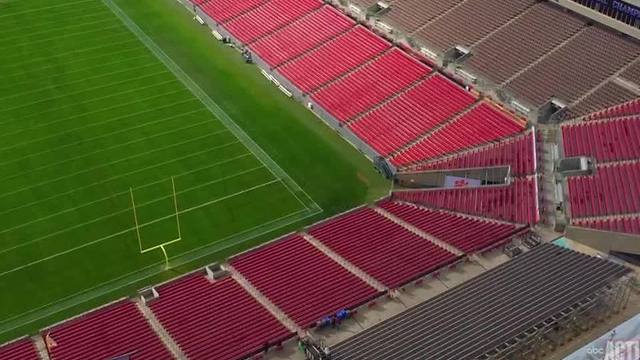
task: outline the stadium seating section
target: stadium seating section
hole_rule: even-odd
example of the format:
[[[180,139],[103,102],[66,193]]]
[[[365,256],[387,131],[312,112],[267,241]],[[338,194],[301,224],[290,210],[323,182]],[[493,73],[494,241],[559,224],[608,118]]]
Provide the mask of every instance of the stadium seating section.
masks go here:
[[[391,11],[383,18],[383,21],[390,24],[408,34],[413,33],[422,26],[450,9],[460,3],[458,0],[447,0],[428,2],[421,0],[397,0],[393,2]]]
[[[505,89],[518,98],[524,99],[533,106],[541,106],[554,97],[570,104],[586,94],[592,89],[597,86],[640,55],[640,43],[630,42],[620,34],[615,33],[607,29],[595,25],[584,29],[563,46],[529,68],[507,85]]]
[[[397,166],[405,166],[420,161],[430,159],[501,139],[505,137],[515,135],[524,129],[525,124],[517,121],[488,103],[482,103],[452,121],[437,129],[424,138],[392,158],[391,162]]]
[[[395,48],[376,59],[315,93],[311,98],[340,121],[345,122],[366,111],[393,95],[419,80],[432,70],[426,66],[421,64],[401,50]]]
[[[309,234],[320,241],[348,261],[372,276],[390,288],[395,288],[423,275],[434,271],[457,260],[455,255],[433,244],[429,241],[420,237],[381,215],[371,208],[363,208],[317,226],[310,230]]]
[[[6,344],[0,346],[0,360],[39,360],[40,358],[36,350],[35,345],[30,339],[26,338]]]
[[[640,215],[632,215],[632,216],[585,219],[578,219],[573,221],[573,225],[607,231],[619,232],[620,233],[636,234],[640,235]]]
[[[202,273],[194,273],[157,289],[160,296],[149,305],[160,322],[189,358],[195,360],[205,360],[209,359],[230,360],[242,358],[261,352],[268,345],[278,344],[293,335],[285,327],[234,280],[228,277],[212,282]]]
[[[511,184],[500,186],[489,186],[470,188],[441,189],[417,191],[398,191],[393,193],[393,198],[424,205],[431,208],[444,209],[475,215],[483,216],[501,220],[524,224],[536,224],[539,220],[539,215],[537,179],[533,177],[515,178]]]
[[[342,309],[349,309],[365,303],[378,295],[377,291],[348,271],[298,235],[294,235],[232,259],[230,263],[236,269],[256,288],[300,326],[305,328],[313,325],[325,316],[333,314]]]
[[[405,92],[358,120],[351,123],[349,127],[353,132],[370,145],[380,154],[385,156],[395,151],[469,106],[475,101],[474,97],[441,75],[437,74],[421,82],[413,88]]]
[[[57,344],[49,349],[50,360],[105,359],[112,359],[127,355],[135,355],[135,359],[142,360],[160,360],[173,358],[141,313],[136,304],[126,300],[107,306],[44,331],[43,336],[49,336]]]
[[[269,1],[267,0],[246,0],[242,1],[230,0],[218,0],[214,1],[208,1],[201,3],[200,8],[207,15],[219,23],[224,23],[242,14],[260,6]]]
[[[467,253],[471,253],[490,249],[508,242],[515,233],[527,230],[527,226],[521,226],[484,219],[474,218],[446,211],[429,209],[412,204],[390,201],[384,201],[380,205],[383,209],[434,237],[446,242]]]
[[[528,131],[527,133],[511,138],[449,156],[437,160],[433,160],[413,168],[414,171],[427,170],[434,170],[457,169],[500,166],[510,166],[511,170],[511,175],[516,176],[533,175],[536,171],[537,164],[536,151],[537,144],[534,131]]]
[[[310,14],[272,34],[261,39],[250,45],[250,49],[260,56],[263,60],[273,67],[277,67],[283,63],[290,60],[311,50],[344,32],[354,26],[354,22],[341,14],[333,7],[326,5],[316,12]]]
[[[584,26],[584,22],[574,16],[570,16],[566,12],[555,6],[548,3],[540,3],[532,8],[508,26],[504,27],[489,38],[473,48],[473,56],[463,64],[474,74],[484,75],[496,84],[501,84],[569,38]],[[533,28],[537,31],[528,31]]]
[[[605,84],[598,88],[593,92],[577,102],[576,104],[571,107],[566,116],[567,119],[575,118],[589,114],[599,110],[607,108],[625,102],[633,100],[638,98],[638,95],[633,91],[614,80],[608,80]]]
[[[305,93],[313,92],[321,86],[355,68],[391,47],[389,43],[380,38],[370,31],[361,26],[357,26],[344,34],[308,53],[278,68],[278,72],[290,81]]]
[[[319,8],[323,4],[318,0],[271,0],[256,9],[249,11],[231,20],[223,25],[226,29],[234,35],[237,39],[246,44],[250,43],[287,25],[315,9]]]
[[[442,52],[459,45],[467,47],[471,46],[513,18],[521,14],[530,6],[537,2],[533,0],[518,0],[510,1],[509,6],[505,6],[504,2],[500,0],[467,0],[449,11],[443,16],[438,17],[424,26],[414,33],[415,38],[436,51]]]
[[[606,119],[626,116],[635,115],[640,115],[640,99],[636,98],[636,99],[604,109],[600,111],[595,112],[585,117],[585,120],[591,120]]]
[[[627,163],[611,163],[598,165],[595,175],[568,177],[568,185],[571,217],[576,218],[632,213],[640,213],[640,162],[636,161]]]
[[[604,162],[623,160],[640,159],[640,115],[621,118],[614,120],[594,121],[574,123],[569,124],[562,127],[562,132],[564,152],[565,157],[579,156],[584,155],[593,157],[599,161]]]

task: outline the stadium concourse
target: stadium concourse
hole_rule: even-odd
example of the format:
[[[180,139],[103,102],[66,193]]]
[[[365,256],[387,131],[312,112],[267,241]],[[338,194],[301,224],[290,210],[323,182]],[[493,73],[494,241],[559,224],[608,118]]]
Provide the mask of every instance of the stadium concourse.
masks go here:
[[[378,165],[384,174],[423,174],[429,182],[412,188],[397,185],[387,196],[196,271],[142,290],[135,298],[124,298],[42,330],[39,334],[0,346],[0,360],[29,359],[71,360],[76,359],[319,359],[521,359],[534,358],[565,336],[626,307],[635,273],[625,266],[546,243],[563,235],[565,227],[636,240],[640,232],[640,46],[637,40],[548,2],[521,0],[506,3],[497,0],[395,1],[354,0],[351,4],[304,0],[194,0],[183,4],[220,39],[241,50],[246,61],[255,62],[281,92],[301,102]],[[473,182],[474,186],[452,187],[438,180],[449,177]],[[487,177],[495,168],[505,173],[499,181]]]

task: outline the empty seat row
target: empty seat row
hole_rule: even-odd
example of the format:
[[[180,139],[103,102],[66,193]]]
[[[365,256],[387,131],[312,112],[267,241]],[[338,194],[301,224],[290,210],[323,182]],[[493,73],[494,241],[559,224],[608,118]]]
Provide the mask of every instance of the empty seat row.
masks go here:
[[[417,205],[393,201],[384,201],[378,205],[383,209],[434,237],[450,244],[466,253],[470,253],[487,250],[498,246],[510,241],[513,235],[524,230],[527,226],[517,226],[513,224],[497,222],[493,220],[473,218],[466,216],[445,211],[429,209]]]
[[[231,277],[211,281],[204,273],[194,273],[157,288],[159,297],[151,302],[149,306],[157,318],[189,359],[196,360],[206,360],[210,359],[229,360],[245,358],[265,350],[270,346],[280,343],[293,335],[289,330],[285,327],[252,296],[247,292]]]
[[[390,288],[398,287],[425,274],[430,273],[457,260],[455,255],[433,244],[426,239],[420,237],[381,215],[371,208],[362,208],[314,227],[308,233],[327,246],[333,251]]]
[[[463,65],[473,73],[486,76],[496,84],[500,84],[513,76],[580,30],[585,24],[581,19],[568,13],[562,9],[549,3],[541,3],[526,11],[523,15],[482,42],[472,48],[472,55]]]
[[[440,74],[435,75],[421,82],[415,87],[392,100],[358,120],[351,123],[349,127],[353,132],[370,145],[380,154],[385,156],[400,148],[469,106],[475,101],[475,97]]]
[[[516,176],[531,175],[536,172],[537,162],[537,146],[534,131],[527,132],[514,138],[506,139],[496,143],[487,145],[428,162],[411,168],[416,171],[474,168],[500,166],[510,166],[512,175]]]
[[[202,2],[200,6],[201,11],[220,24],[228,21],[265,3],[270,0],[245,0],[241,1],[231,0],[216,0],[214,1]]]
[[[640,162],[636,162],[602,164],[597,166],[595,175],[569,177],[567,181],[568,185],[570,208],[570,214],[572,218],[599,216],[640,212]]]
[[[564,153],[564,157],[583,156],[590,156],[595,158],[600,161],[611,161],[636,159],[640,158],[640,115],[612,120],[591,121],[569,124],[562,126],[562,134]]]
[[[577,219],[572,221],[572,224],[576,226],[591,228],[599,230],[631,234],[640,234],[640,215],[632,215],[634,216],[613,217],[590,219]]]
[[[422,25],[427,23],[456,5],[459,4],[459,0],[423,1],[425,0],[395,0],[391,5],[389,11],[382,16],[382,21],[391,25],[409,34],[415,31]]]
[[[393,198],[418,204],[422,204],[430,208],[443,209],[492,218],[500,220],[525,224],[536,224],[539,220],[538,189],[537,180],[535,177],[513,179],[511,184],[499,186],[487,186],[471,188],[460,188],[413,191],[397,191],[393,193]]]
[[[239,16],[222,25],[240,41],[246,45],[276,30],[321,7],[323,3],[318,0],[271,0],[258,7]]]
[[[605,84],[577,102],[575,105],[570,106],[565,116],[566,119],[571,119],[580,117],[617,105],[621,103],[630,101],[638,98],[638,95],[630,89],[613,80],[609,80]]]
[[[311,98],[340,121],[345,122],[366,111],[420,79],[432,70],[397,48],[393,48],[374,61],[362,67],[313,94]]]
[[[229,262],[236,269],[255,287],[280,309],[301,327],[306,328],[314,325],[325,316],[333,314],[342,309],[350,309],[365,303],[379,295],[377,291],[331,259],[299,235],[292,235],[250,252],[238,256]]]
[[[39,360],[40,358],[38,354],[34,343],[29,338],[25,338],[2,345],[0,345],[0,360]]]
[[[623,103],[612,106],[608,108],[591,114],[586,117],[585,120],[594,120],[626,116],[635,115],[640,115],[640,99],[635,99]]]
[[[490,142],[519,133],[524,129],[525,123],[517,121],[504,112],[487,103],[483,102],[463,115],[430,134],[426,137],[392,158],[391,162],[397,166],[403,166],[459,151]]]
[[[260,57],[271,66],[275,67],[312,49],[354,26],[354,21],[342,14],[331,6],[326,5],[319,10],[310,14],[272,34],[261,39],[250,45],[250,49],[260,56]]]
[[[392,45],[362,26],[357,26],[352,29],[310,52],[279,67],[277,71],[305,93],[313,92],[321,86],[357,67],[388,49]]]
[[[483,38],[513,18],[521,14],[530,6],[537,2],[533,0],[517,0],[511,1],[507,4],[500,0],[466,0],[459,6],[452,9],[442,16],[435,19],[418,30],[414,35],[416,39],[428,45],[437,52],[442,52],[459,45],[466,47],[470,47]]]
[[[44,331],[42,334],[45,339],[50,339],[54,346],[50,346],[49,351],[50,359],[55,360],[102,359],[113,359],[129,355],[139,360],[161,360],[173,358],[137,307],[135,303],[127,300],[123,300],[86,314]]]
[[[519,75],[505,87],[505,91],[535,107],[541,106],[554,98],[569,104],[579,99],[635,59],[640,55],[640,43],[631,40],[621,34],[597,25],[586,27],[562,46],[535,64]]]

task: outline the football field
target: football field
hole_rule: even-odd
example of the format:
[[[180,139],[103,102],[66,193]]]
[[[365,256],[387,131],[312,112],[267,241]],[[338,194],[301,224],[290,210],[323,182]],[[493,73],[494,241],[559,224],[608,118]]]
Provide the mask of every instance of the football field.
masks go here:
[[[0,194],[0,333],[9,332],[46,312],[58,310],[96,289],[120,286],[126,281],[163,272],[166,253],[173,265],[180,265],[321,212],[320,207],[169,57],[112,3],[95,0],[0,0]]]

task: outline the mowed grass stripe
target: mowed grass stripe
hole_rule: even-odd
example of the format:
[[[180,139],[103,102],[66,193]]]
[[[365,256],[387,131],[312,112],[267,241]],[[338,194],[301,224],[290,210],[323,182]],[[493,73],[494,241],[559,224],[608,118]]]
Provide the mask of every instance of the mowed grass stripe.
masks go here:
[[[98,127],[103,127],[118,121],[126,119],[132,116],[137,116],[150,114],[151,121],[140,123],[134,123],[129,127],[112,125],[112,130],[107,130],[103,132],[97,131],[93,131],[98,135],[85,137],[75,142],[66,142],[61,145],[44,147],[43,151],[37,152],[29,152],[25,156],[17,157],[12,157],[10,160],[0,163],[0,166],[11,166],[29,159],[30,163],[38,167],[38,160],[45,164],[55,160],[60,156],[65,157],[69,152],[84,153],[92,151],[97,144],[111,144],[110,138],[119,134],[133,134],[139,131],[144,131],[146,127],[151,127],[160,129],[169,128],[173,129],[176,122],[181,121],[183,117],[199,113],[207,113],[205,109],[188,110],[192,107],[186,107],[193,103],[194,99],[186,99],[173,104],[169,104],[164,107],[152,108],[135,113],[104,121],[94,125]],[[73,131],[77,131],[80,129],[74,129],[61,133],[65,135],[73,135]],[[210,122],[210,125],[222,128],[221,124],[214,122]],[[183,107],[187,109],[183,111],[178,111]],[[149,113],[158,113],[156,117]],[[88,124],[85,129],[93,126]],[[51,137],[45,137],[43,140],[49,139]]]
[[[99,49],[103,47],[95,44],[123,44],[128,43],[127,29],[115,24],[114,26],[106,29],[98,29],[87,34],[80,34],[86,36],[91,34],[91,38],[95,37],[95,41],[82,41],[83,37],[74,40],[73,36],[79,36],[79,34],[70,34],[62,38],[57,41],[53,40],[48,42],[38,41],[32,47],[31,44],[16,44],[11,49],[13,55],[0,57],[0,70],[8,64],[13,65],[17,60],[24,59],[30,59],[30,61],[35,61],[48,58],[52,55],[59,57],[82,54],[93,49]],[[10,49],[5,47],[2,51],[6,51]],[[40,46],[43,42],[48,46]]]
[[[0,64],[10,64],[14,62],[13,60],[19,58],[28,58],[51,53],[65,53],[72,50],[83,49],[75,43],[84,39],[89,35],[95,36],[98,42],[106,41],[108,42],[117,41],[126,37],[126,29],[115,22],[110,25],[96,29],[85,30],[85,33],[66,33],[53,37],[39,37],[35,40],[24,42],[15,41],[4,44],[0,40],[0,51],[5,51],[9,49],[14,51],[11,56],[2,56]],[[86,45],[92,44],[88,41]],[[48,45],[45,48],[42,44]]]
[[[189,186],[186,188],[195,188],[202,185],[210,185],[222,180],[233,179],[236,175],[243,174],[243,171],[233,172],[243,169],[253,169],[263,167],[250,153],[240,153],[240,154],[211,163],[204,167],[194,169],[184,173],[172,175],[176,181],[184,182]],[[66,217],[66,214],[80,211],[84,214],[92,213],[85,210],[88,208],[98,207],[104,210],[110,203],[114,202],[113,198],[124,197],[126,201],[129,201],[129,189],[118,192],[113,193],[79,205],[62,209],[56,212],[50,212],[39,218],[33,218],[33,214],[29,213],[29,206],[16,208],[9,211],[10,215],[5,217],[9,220],[14,219],[14,226],[7,228],[0,233],[0,240],[4,237],[11,238],[11,236],[6,234],[26,226],[30,226],[38,222],[49,221],[57,217]],[[149,194],[148,188],[154,188],[165,183],[168,178],[162,178],[152,182],[132,188],[142,200],[147,201],[148,196],[143,194]],[[7,246],[0,246],[0,249],[9,249],[9,240],[4,240],[1,242]],[[24,222],[25,216],[31,216],[32,220]],[[172,191],[167,187],[163,191],[168,192]],[[196,183],[193,179],[199,179],[201,183]],[[56,204],[65,205],[57,201]],[[42,199],[47,201],[54,199]],[[55,203],[51,203],[51,209]],[[99,215],[105,215],[102,211]],[[17,244],[12,246],[17,246],[21,244]],[[222,176],[219,174],[227,174]]]
[[[38,255],[41,242],[45,242],[49,253],[55,253],[62,252],[69,248],[80,246],[85,242],[104,237],[131,227],[133,223],[133,216],[130,197],[125,194],[111,199],[108,208],[111,211],[105,212],[105,208],[95,205],[83,208],[82,212],[77,211],[66,214],[64,218],[56,218],[64,223],[50,222],[50,229],[33,234],[31,240],[10,246],[3,246],[0,252],[0,273],[18,267],[27,259],[29,263],[42,257]],[[211,180],[206,183],[200,183],[196,186],[188,187],[182,184],[177,192],[180,209],[196,208],[210,202],[277,179],[270,177],[266,168],[253,165],[252,171],[228,169],[235,172],[230,175]],[[157,187],[154,191],[154,199],[136,203],[140,224],[144,227],[150,227],[156,222],[170,218],[175,213],[171,191],[163,187]],[[171,181],[166,179],[162,182],[167,184]],[[22,259],[17,262],[13,259]]]
[[[170,94],[181,93],[188,97],[188,90],[183,88],[176,88],[175,83],[171,80],[167,80],[160,83],[142,86],[115,93],[108,93],[100,97],[88,99],[71,104],[60,101],[53,101],[55,105],[51,106],[46,106],[50,104],[42,102],[34,104],[34,108],[27,108],[23,107],[10,114],[6,114],[10,118],[6,123],[11,123],[19,120],[21,114],[28,114],[32,111],[36,112],[26,116],[26,119],[30,119],[36,122],[53,117],[59,118],[63,117],[67,118],[85,116],[89,113],[100,111],[107,109],[121,108],[123,103],[132,103],[136,100],[132,96],[137,96],[141,100],[163,96],[170,98]]]
[[[28,97],[19,99],[20,101],[12,101],[0,102],[0,104],[4,103],[4,108],[0,109],[0,113],[13,111],[22,108],[36,106],[43,104],[47,105],[54,104],[59,101],[65,102],[65,100],[72,101],[76,99],[80,100],[87,99],[95,99],[99,94],[110,93],[118,93],[134,91],[139,88],[133,85],[138,85],[140,89],[150,88],[155,86],[173,82],[174,80],[172,75],[164,70],[155,70],[157,71],[127,79],[119,79],[116,81],[92,87],[85,90],[78,90],[73,92],[50,96],[42,98],[36,98]]]
[[[0,212],[21,203],[20,199],[28,199],[31,195],[54,188],[58,191],[66,192],[76,188],[76,183],[89,183],[96,178],[104,179],[111,174],[121,174],[123,169],[141,169],[136,171],[155,169],[174,162],[209,153],[236,143],[239,141],[228,132],[212,136],[206,134],[196,139],[190,139],[156,149],[152,149],[142,154],[136,154],[93,167],[86,167],[74,172],[62,172],[62,175],[32,184],[17,182],[3,182],[3,189],[9,190],[0,193]],[[138,185],[135,183],[122,184],[127,187]],[[120,176],[110,178],[118,179]],[[166,175],[171,176],[171,172]]]
[[[127,77],[127,74],[136,75],[140,75],[140,73],[146,73],[151,72],[150,68],[156,72],[162,69],[162,65],[148,62],[144,62],[138,65],[126,67],[118,67],[118,70],[114,70],[110,72],[103,72],[96,75],[89,76],[72,80],[64,79],[67,81],[62,81],[51,84],[47,86],[40,86],[36,88],[31,87],[29,90],[23,91],[15,91],[11,94],[0,98],[0,103],[6,101],[27,96],[33,99],[38,99],[41,92],[42,93],[49,94],[64,91],[67,86],[73,89],[81,88],[83,87],[77,85],[86,84],[92,86],[99,86],[108,85],[103,83],[104,80],[116,76],[120,76]]]
[[[56,9],[65,8],[76,5],[83,5],[89,3],[95,3],[95,0],[76,0],[78,1],[68,2],[52,5],[50,1],[46,1],[47,5],[42,7],[30,7],[25,9],[19,10],[19,8],[9,6],[4,8],[3,9],[3,13],[0,14],[0,19],[7,17],[23,16],[24,15],[29,14],[30,17],[40,12],[46,12],[46,15],[56,15]],[[29,3],[26,1],[17,1],[8,5],[14,5],[20,2],[24,3],[23,5],[29,6]],[[20,11],[11,11],[6,9],[17,9]]]
[[[142,133],[137,137],[121,143],[110,143],[105,147],[96,149],[86,153],[81,153],[78,156],[65,158],[56,162],[46,161],[42,166],[32,166],[21,172],[11,174],[4,177],[0,177],[0,181],[21,177],[41,171],[46,169],[53,168],[63,165],[68,165],[75,168],[74,163],[96,163],[99,155],[100,162],[104,156],[108,156],[108,152],[116,150],[122,151],[124,148],[139,144],[148,149],[148,141],[162,138],[173,139],[173,135],[180,133],[180,137],[191,136],[196,136],[210,130],[211,120],[206,120],[188,125],[182,128],[172,128],[169,130],[149,135]],[[214,131],[211,135],[229,131],[225,129]],[[184,117],[180,115],[174,119],[180,120]],[[203,111],[195,109],[193,113]],[[57,155],[54,159],[60,159]],[[42,160],[41,156],[38,160]]]
[[[35,31],[29,31],[25,29],[21,29],[22,31],[16,31],[17,36],[6,36],[0,39],[0,48],[2,48],[5,43],[14,45],[23,41],[32,44],[36,42],[57,40],[65,36],[69,36],[68,32],[70,31],[83,32],[83,28],[87,27],[86,32],[93,31],[98,31],[95,28],[96,25],[108,25],[115,26],[120,24],[117,21],[110,17],[102,15],[91,21],[72,24],[65,26],[44,29],[40,28]],[[9,32],[5,32],[5,34],[10,34]]]
[[[71,24],[90,22],[88,23],[101,19],[110,18],[109,13],[105,11],[101,5],[98,3],[94,10],[79,8],[72,8],[62,13],[46,16],[26,24],[22,18],[17,20],[9,18],[0,21],[0,30],[7,34],[19,34],[23,32],[27,32],[32,33],[41,30],[45,30],[54,31],[60,28],[51,26],[59,25],[60,20],[60,16],[68,16],[73,17],[75,21]]]
[[[89,55],[83,57],[79,56],[74,58],[74,60],[62,63],[51,63],[41,66],[35,66],[23,67],[11,74],[5,73],[0,74],[0,80],[9,82],[0,88],[1,90],[7,91],[12,88],[11,85],[21,86],[25,83],[29,83],[33,84],[36,79],[44,81],[78,73],[87,72],[91,75],[95,74],[102,67],[120,63],[139,58],[146,57],[147,61],[151,61],[151,55],[146,50],[135,47],[129,47],[108,53],[109,58],[116,60],[104,61],[105,54],[101,53]]]

